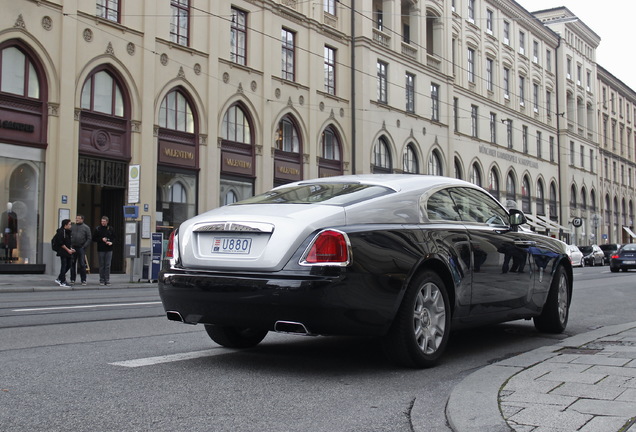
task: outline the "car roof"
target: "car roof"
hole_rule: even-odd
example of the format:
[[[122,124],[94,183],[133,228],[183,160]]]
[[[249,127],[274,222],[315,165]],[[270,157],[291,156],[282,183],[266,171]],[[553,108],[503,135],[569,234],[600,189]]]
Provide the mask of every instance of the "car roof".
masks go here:
[[[450,186],[467,186],[482,189],[477,186],[466,181],[448,177],[428,175],[408,174],[362,174],[358,175],[348,175],[328,177],[299,181],[281,186],[286,187],[297,185],[321,183],[354,183],[383,186],[390,188],[396,191],[405,191],[423,189],[436,187],[441,185]]]

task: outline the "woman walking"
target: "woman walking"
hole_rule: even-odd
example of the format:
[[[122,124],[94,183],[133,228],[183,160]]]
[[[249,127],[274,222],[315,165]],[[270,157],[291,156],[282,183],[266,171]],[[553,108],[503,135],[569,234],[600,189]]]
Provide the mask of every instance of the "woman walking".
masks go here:
[[[61,225],[61,227],[57,229],[55,242],[60,246],[56,255],[60,257],[61,266],[59,275],[55,282],[59,284],[62,287],[70,287],[66,282],[66,274],[71,266],[73,253],[75,252],[71,245],[71,219],[63,219]]]

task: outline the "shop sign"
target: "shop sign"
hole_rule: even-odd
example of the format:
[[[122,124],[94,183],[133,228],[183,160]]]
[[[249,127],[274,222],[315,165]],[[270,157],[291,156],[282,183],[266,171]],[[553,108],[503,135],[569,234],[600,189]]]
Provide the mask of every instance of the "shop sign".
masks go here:
[[[188,168],[196,168],[197,164],[197,157],[196,148],[192,146],[162,141],[159,142],[159,162],[165,164],[175,165]]]

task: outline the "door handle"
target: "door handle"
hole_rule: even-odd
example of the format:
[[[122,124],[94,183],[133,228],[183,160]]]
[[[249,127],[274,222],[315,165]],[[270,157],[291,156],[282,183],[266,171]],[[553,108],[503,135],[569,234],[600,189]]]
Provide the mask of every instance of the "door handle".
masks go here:
[[[533,241],[527,241],[517,240],[513,242],[515,243],[514,244],[519,247],[528,247],[535,246],[537,242]]]

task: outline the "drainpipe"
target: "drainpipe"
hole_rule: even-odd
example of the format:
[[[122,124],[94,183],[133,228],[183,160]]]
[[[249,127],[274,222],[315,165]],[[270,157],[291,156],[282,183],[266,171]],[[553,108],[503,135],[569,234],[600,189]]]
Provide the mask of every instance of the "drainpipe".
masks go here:
[[[351,6],[350,10],[351,16],[351,33],[350,48],[351,56],[350,60],[351,86],[351,97],[350,95],[351,103],[351,173],[356,175],[356,143],[357,139],[356,134],[356,101],[355,90],[356,86],[355,61],[355,0],[351,0]]]

